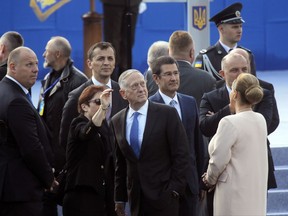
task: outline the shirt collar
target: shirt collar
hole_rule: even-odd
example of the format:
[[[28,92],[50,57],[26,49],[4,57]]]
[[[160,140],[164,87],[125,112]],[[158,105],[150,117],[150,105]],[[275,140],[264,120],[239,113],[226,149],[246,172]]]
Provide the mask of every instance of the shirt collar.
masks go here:
[[[8,75],[6,75],[6,77],[14,82],[19,85],[19,87],[23,90],[25,94],[29,93],[29,91],[15,79],[12,77]]]
[[[230,49],[234,49],[237,48],[237,44],[233,47],[231,48],[229,47],[219,40],[220,43],[223,48],[224,48],[227,53],[228,53]]]
[[[112,88],[112,83],[110,78],[108,82],[109,83],[104,84],[95,79],[95,78],[93,75],[92,78],[91,78],[94,85],[103,86],[109,86],[107,87]]]
[[[226,83],[226,88],[228,92],[228,94],[229,96],[232,90],[228,87],[228,86]]]
[[[172,98],[166,95],[162,92],[161,91],[159,88],[159,92],[161,96],[164,101],[165,104],[168,105],[170,104],[171,100],[177,101],[176,102],[178,105],[179,103],[177,95],[177,91],[174,97]]]
[[[129,104],[129,108],[127,116],[129,118],[131,118],[135,111],[136,113],[137,112],[141,114],[142,115],[146,116],[148,111],[148,103],[149,105],[148,99],[143,106],[138,110],[136,111],[134,109],[133,110]]]
[[[192,65],[191,62],[190,62],[186,60],[176,60],[178,61],[185,62],[189,64],[190,65]]]

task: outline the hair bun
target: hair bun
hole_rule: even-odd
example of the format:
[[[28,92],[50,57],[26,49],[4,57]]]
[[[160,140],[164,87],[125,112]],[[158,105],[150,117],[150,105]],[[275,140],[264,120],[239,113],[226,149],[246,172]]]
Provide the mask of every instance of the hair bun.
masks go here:
[[[247,101],[253,105],[259,103],[261,100],[263,96],[263,89],[258,85],[252,85],[246,89],[245,92],[245,97]]]

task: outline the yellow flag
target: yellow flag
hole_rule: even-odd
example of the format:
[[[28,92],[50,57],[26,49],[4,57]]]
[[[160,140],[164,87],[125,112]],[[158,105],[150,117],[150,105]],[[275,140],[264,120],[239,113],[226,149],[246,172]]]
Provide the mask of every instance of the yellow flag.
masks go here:
[[[62,6],[70,1],[71,0],[30,0],[30,7],[32,7],[36,15],[40,21],[44,21],[45,20],[53,13]]]

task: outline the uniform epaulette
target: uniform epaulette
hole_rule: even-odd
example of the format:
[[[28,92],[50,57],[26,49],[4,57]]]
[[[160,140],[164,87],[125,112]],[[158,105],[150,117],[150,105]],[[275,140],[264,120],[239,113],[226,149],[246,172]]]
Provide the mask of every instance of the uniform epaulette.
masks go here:
[[[208,51],[205,49],[204,49],[200,50],[201,55],[202,54],[204,54]]]
[[[244,47],[240,46],[237,47],[245,50],[250,53],[252,53],[252,51]]]
[[[206,49],[202,49],[200,52],[201,54],[205,54],[215,49],[217,47],[214,45],[212,46],[211,46]]]

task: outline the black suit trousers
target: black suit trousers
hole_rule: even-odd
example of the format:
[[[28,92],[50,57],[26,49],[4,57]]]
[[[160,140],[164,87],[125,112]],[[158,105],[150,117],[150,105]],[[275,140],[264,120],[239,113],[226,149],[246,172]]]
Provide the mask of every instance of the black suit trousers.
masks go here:
[[[207,192],[207,204],[208,214],[209,216],[213,216],[213,207],[214,209],[213,205],[214,207],[213,203],[214,199],[214,194],[215,190],[210,191],[212,192]]]
[[[64,197],[63,204],[63,216],[90,216],[94,215],[101,216],[107,216],[106,211],[105,199],[92,189],[89,187],[81,186],[77,186],[76,188],[67,192]]]
[[[198,216],[199,214],[199,195],[193,194],[192,194],[190,189],[189,188],[187,184],[185,191],[185,193],[180,198],[179,216]]]
[[[3,216],[41,216],[42,204],[42,202],[40,201],[37,201],[33,202],[0,202],[0,215]]]
[[[154,207],[156,206],[152,205],[151,204],[151,200],[147,200],[143,194],[143,192],[140,199],[140,210],[141,214],[138,216],[173,216],[179,216],[179,199],[175,198],[171,198],[170,201],[165,207],[160,209]]]

